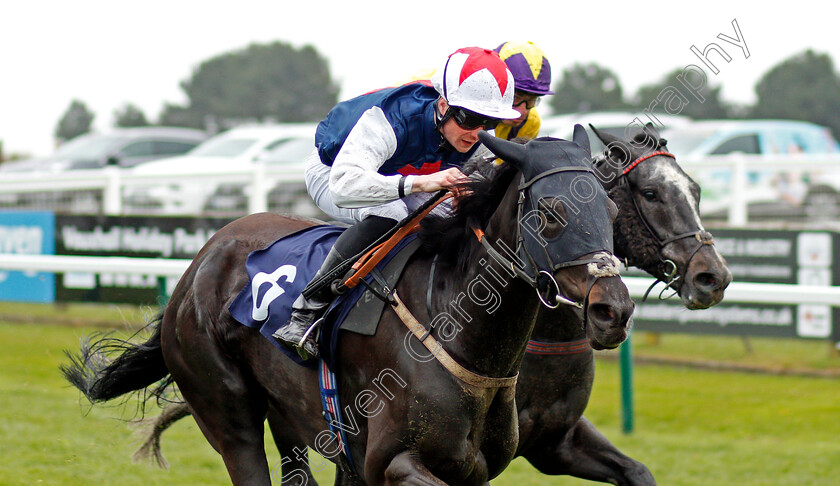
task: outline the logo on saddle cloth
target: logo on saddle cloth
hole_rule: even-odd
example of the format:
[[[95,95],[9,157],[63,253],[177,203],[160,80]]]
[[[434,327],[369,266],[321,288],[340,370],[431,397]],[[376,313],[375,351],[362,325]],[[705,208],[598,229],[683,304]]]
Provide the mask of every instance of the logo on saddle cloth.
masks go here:
[[[229,310],[234,319],[246,326],[260,329],[261,333],[267,337],[287,322],[291,314],[293,303],[308,282],[314,277],[335,241],[345,228],[327,225],[321,225],[308,228],[279,239],[264,249],[251,252],[246,261],[246,267],[250,280],[230,305]]]
[[[263,321],[267,319],[269,315],[268,306],[276,299],[285,293],[285,289],[279,285],[279,280],[284,277],[286,282],[293,283],[298,269],[293,265],[282,265],[273,272],[269,274],[264,272],[259,272],[251,279],[252,299],[252,305],[251,316],[254,321]],[[262,289],[264,284],[269,284],[269,288],[264,292],[261,300],[259,294]]]

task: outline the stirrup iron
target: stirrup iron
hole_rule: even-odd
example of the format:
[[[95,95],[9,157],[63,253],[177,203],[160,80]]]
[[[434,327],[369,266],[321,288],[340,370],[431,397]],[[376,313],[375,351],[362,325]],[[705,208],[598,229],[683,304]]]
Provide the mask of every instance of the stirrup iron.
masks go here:
[[[303,335],[302,337],[296,345],[299,348],[303,348],[304,344],[307,340],[312,332],[319,328],[319,326],[324,322],[324,317],[322,316],[312,323]]]

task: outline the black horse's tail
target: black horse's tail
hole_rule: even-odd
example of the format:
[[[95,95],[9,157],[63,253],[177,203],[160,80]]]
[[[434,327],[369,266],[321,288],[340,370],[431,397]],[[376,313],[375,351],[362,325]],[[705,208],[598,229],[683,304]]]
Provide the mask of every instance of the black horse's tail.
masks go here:
[[[133,455],[133,460],[138,463],[147,460],[156,463],[161,469],[168,469],[168,462],[163,455],[161,447],[161,436],[169,427],[179,420],[192,414],[192,412],[188,404],[184,402],[174,402],[165,406],[161,413],[157,417],[135,421],[134,424],[136,426],[139,439],[142,440],[142,444]]]
[[[145,389],[162,380],[160,384],[151,391],[152,395],[160,397],[164,390],[172,381],[162,355],[160,324],[162,315],[158,315],[146,328],[152,327],[152,334],[145,342],[135,343],[126,340],[104,336],[94,341],[90,336],[82,341],[80,355],[75,355],[65,352],[72,362],[68,365],[62,365],[60,369],[67,380],[77,388],[93,403],[108,401],[133,391]]]

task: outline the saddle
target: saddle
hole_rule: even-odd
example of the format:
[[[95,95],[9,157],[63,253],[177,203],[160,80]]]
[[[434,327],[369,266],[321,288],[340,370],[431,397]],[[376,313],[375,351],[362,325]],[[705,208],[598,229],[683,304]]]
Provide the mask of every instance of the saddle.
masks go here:
[[[336,239],[346,228],[328,225],[307,228],[279,239],[264,249],[251,252],[245,262],[249,280],[228,308],[232,317],[242,325],[258,329],[272,344],[297,363],[314,369],[318,363],[313,360],[304,361],[293,351],[281,345],[271,336],[290,319],[293,303],[317,272]],[[383,287],[394,288],[407,262],[420,246],[420,242],[415,234],[400,239],[386,255],[380,255],[378,263],[371,262],[369,273],[363,277],[358,270],[351,278],[360,283],[335,299],[326,312],[318,342],[324,360],[332,369],[340,329],[365,335],[374,335],[385,304],[376,294],[384,295],[388,293]]]

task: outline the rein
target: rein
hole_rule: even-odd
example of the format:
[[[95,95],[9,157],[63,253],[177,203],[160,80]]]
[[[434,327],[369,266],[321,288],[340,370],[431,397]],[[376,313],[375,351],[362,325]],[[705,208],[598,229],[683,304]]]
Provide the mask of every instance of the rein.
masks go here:
[[[390,237],[383,242],[375,246],[362,255],[352,266],[353,273],[342,284],[344,287],[351,288],[355,287],[361,280],[365,276],[371,272],[375,267],[396,245],[400,241],[406,236],[419,230],[420,226],[420,221],[424,218],[436,207],[444,201],[453,197],[452,192],[447,192],[435,198],[432,203],[419,212]]]
[[[590,283],[584,302],[576,302],[560,294],[559,284],[556,281],[551,273],[545,270],[538,270],[536,279],[532,277],[520,269],[517,264],[503,255],[488,242],[483,231],[479,229],[473,228],[473,231],[479,241],[491,257],[504,266],[508,268],[519,277],[523,279],[536,290],[539,299],[543,305],[550,309],[555,309],[561,304],[569,305],[580,309],[584,309],[586,300],[588,300],[588,294],[594,284],[594,278]],[[537,280],[540,274],[548,277],[557,291],[554,297],[555,303],[551,304],[542,294],[539,290]],[[554,269],[565,268],[575,266],[593,264],[603,264],[605,259],[596,257],[567,262],[557,265]],[[521,245],[517,245],[518,250]]]
[[[699,243],[692,252],[686,263],[686,270],[694,257],[704,245],[714,245],[714,240],[712,234],[702,229],[679,234],[663,240],[653,229],[648,220],[640,209],[636,200],[631,194],[630,199],[633,203],[634,208],[644,226],[657,243],[661,252],[667,245],[686,238],[696,238]],[[645,293],[642,299],[643,303],[655,286],[660,282],[665,283],[665,287],[660,293],[659,298],[663,299],[662,295],[669,288],[673,289],[674,293],[664,299],[675,296],[677,292],[674,284],[681,278],[677,264],[672,259],[660,260],[666,266],[670,266],[670,270],[662,272],[667,281],[657,277]],[[619,177],[622,183],[629,185],[626,175],[642,162],[648,159],[658,156],[665,156],[676,160],[675,156],[669,152],[660,150],[649,153],[636,159],[624,169]]]

